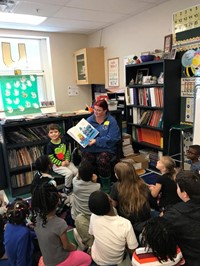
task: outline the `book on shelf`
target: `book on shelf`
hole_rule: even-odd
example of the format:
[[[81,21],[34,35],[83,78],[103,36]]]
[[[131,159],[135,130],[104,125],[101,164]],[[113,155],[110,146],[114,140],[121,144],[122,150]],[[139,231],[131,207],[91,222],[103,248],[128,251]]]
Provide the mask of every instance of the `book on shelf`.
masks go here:
[[[149,143],[151,144],[159,147],[162,148],[162,133],[159,131],[154,130],[145,128],[138,128],[137,130],[136,128],[137,137],[137,141],[142,142],[140,141],[144,142]]]
[[[23,173],[11,176],[11,184],[12,188],[17,188],[22,187],[28,185],[30,185],[32,183],[33,177],[33,173],[31,172],[25,172]]]
[[[138,108],[134,107],[133,106],[132,110],[133,115],[132,113],[133,116],[133,124],[137,124],[138,122]]]
[[[150,87],[150,93],[151,103],[151,107],[156,107],[156,102],[155,89],[154,87]]]
[[[129,87],[126,87],[125,90],[125,97],[126,105],[130,105],[130,96]]]
[[[88,121],[83,118],[76,124],[76,125],[69,129],[68,128],[67,134],[68,134],[84,148],[89,144],[90,140],[95,138],[99,133]]]

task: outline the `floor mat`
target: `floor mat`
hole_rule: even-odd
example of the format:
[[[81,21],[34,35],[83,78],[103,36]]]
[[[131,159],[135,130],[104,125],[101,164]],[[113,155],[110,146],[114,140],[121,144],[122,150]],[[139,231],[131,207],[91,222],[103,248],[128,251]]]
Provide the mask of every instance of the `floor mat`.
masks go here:
[[[69,229],[67,232],[67,234],[69,241],[76,245],[77,246],[78,246],[76,241],[75,241],[73,233],[73,229]]]
[[[152,172],[145,174],[140,177],[146,182],[144,183],[151,184],[155,185],[158,175],[159,177],[160,175],[153,172]]]

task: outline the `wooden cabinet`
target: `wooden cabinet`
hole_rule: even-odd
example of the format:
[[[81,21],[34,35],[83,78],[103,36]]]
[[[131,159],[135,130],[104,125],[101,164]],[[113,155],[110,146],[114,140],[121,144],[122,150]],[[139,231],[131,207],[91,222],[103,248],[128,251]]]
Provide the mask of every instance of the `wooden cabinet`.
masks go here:
[[[14,197],[31,192],[30,191],[30,185],[33,178],[35,167],[34,163],[36,159],[44,153],[44,149],[49,140],[47,133],[47,125],[51,123],[55,123],[59,125],[63,134],[71,127],[83,118],[87,118],[90,114],[89,114],[64,116],[54,117],[49,117],[37,119],[16,121],[12,120],[8,122],[0,124],[0,149],[2,157],[1,160],[1,189],[5,188],[6,180],[10,193]],[[122,119],[121,113],[119,110],[110,112],[116,119],[121,130],[122,127]],[[69,142],[72,151],[77,144],[69,135],[65,135]]]
[[[126,65],[126,78],[127,94],[130,101],[127,107],[126,117],[127,117],[127,132],[132,135],[133,141],[133,149],[138,152],[141,149],[151,149],[156,152],[161,151],[165,156],[168,151],[168,144],[169,130],[172,125],[180,122],[180,75],[181,69],[179,60],[158,60],[160,61],[155,61],[132,65]],[[149,76],[154,76],[158,77],[163,72],[164,83],[160,84],[133,84],[129,82],[132,80],[138,80],[138,73],[146,71]],[[179,140],[174,144],[174,148],[179,144]]]
[[[104,48],[100,47],[96,47],[98,48],[86,48],[79,50],[74,53],[75,61],[75,65],[76,83],[77,85],[98,84],[105,84],[105,76],[104,55]]]

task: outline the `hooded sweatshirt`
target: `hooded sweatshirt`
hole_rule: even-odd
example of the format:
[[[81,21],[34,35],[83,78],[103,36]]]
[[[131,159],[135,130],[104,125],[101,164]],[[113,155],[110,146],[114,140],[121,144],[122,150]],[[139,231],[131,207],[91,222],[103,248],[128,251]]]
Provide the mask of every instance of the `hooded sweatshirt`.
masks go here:
[[[196,203],[190,200],[186,202],[181,202],[176,204],[165,212],[163,217],[170,222],[173,226],[177,236],[179,246],[181,250],[187,266],[200,266],[200,203]]]

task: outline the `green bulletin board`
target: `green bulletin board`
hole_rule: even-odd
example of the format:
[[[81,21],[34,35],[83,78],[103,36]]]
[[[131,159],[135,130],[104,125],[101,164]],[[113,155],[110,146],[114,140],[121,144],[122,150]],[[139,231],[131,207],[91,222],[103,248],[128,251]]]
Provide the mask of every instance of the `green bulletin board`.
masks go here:
[[[6,117],[7,116],[13,116],[30,114],[39,113],[41,112],[39,102],[38,95],[37,80],[37,76],[35,75],[19,75],[15,76],[1,76],[0,79],[0,85],[3,105]]]

